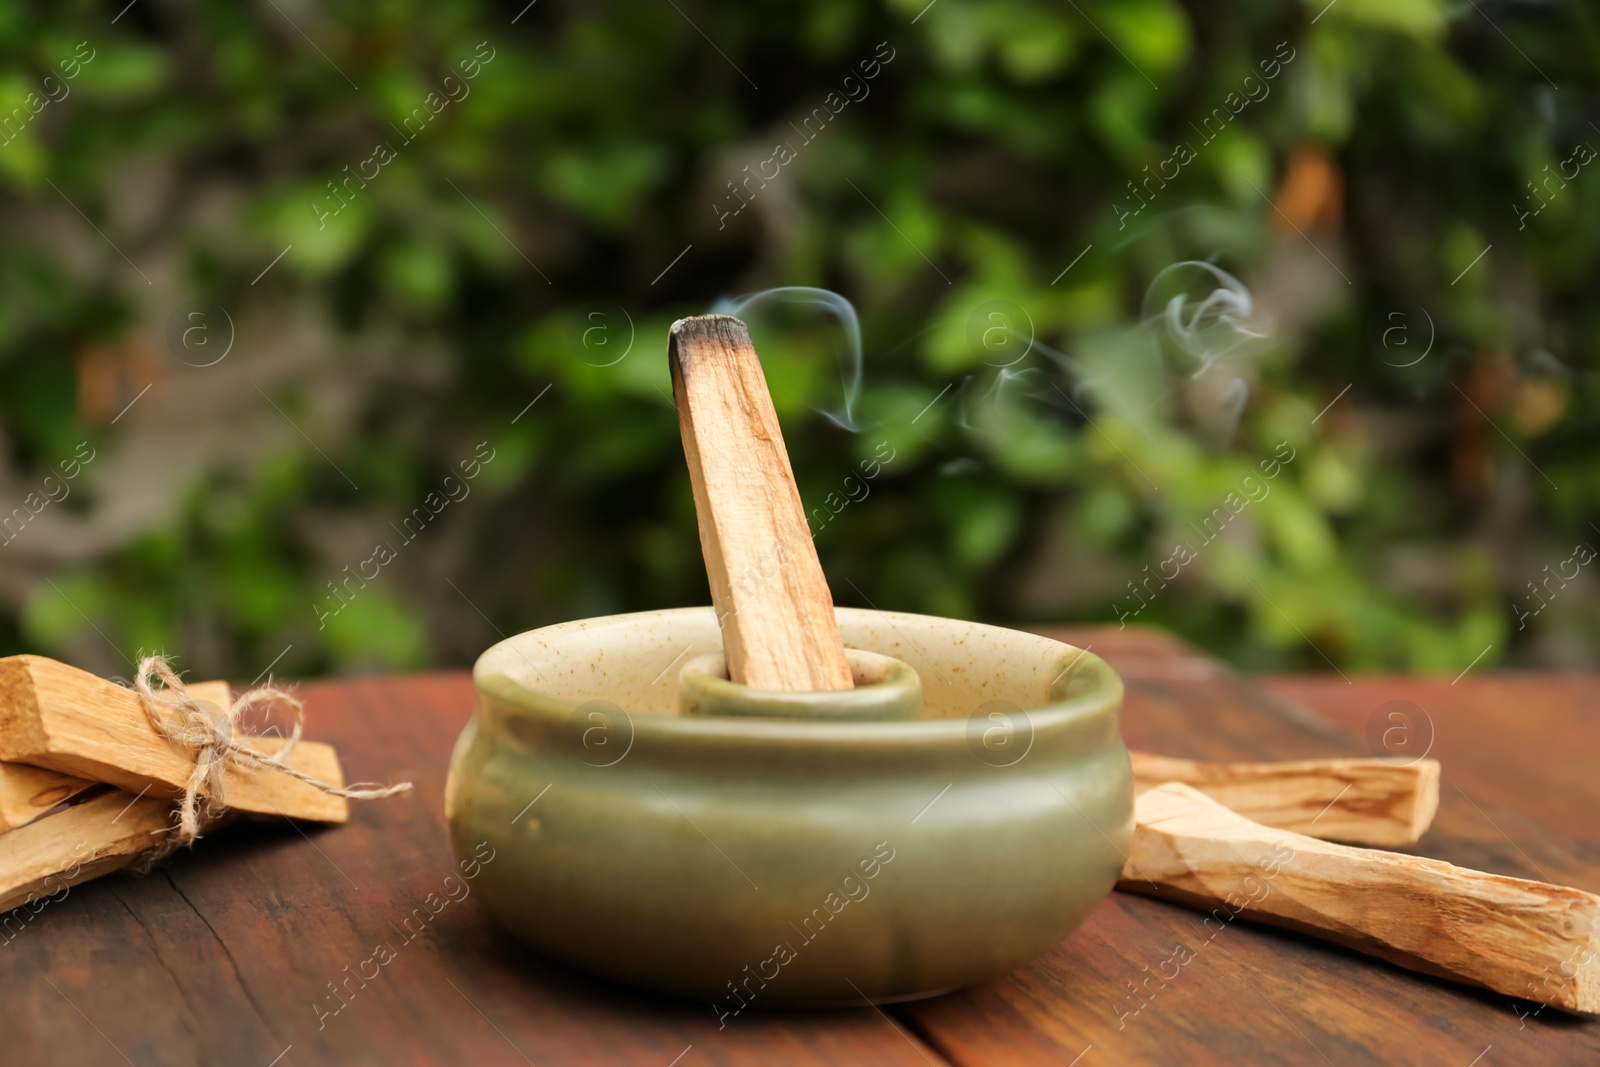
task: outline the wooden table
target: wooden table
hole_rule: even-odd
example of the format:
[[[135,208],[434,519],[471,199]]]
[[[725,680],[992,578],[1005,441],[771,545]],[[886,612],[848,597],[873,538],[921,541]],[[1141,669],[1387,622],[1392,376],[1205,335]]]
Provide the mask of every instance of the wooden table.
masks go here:
[[[1189,911],[1142,897],[1115,893],[1082,928],[1029,968],[954,995],[884,1009],[744,1014],[720,1030],[711,1010],[598,982],[521,950],[486,920],[471,897],[448,905],[409,941],[398,926],[453,869],[441,808],[449,749],[473,705],[466,674],[306,684],[312,736],[338,744],[352,778],[415,780],[413,796],[357,806],[349,826],[324,830],[282,825],[231,826],[144,878],[113,877],[82,886],[0,933],[0,1064],[256,1065],[363,1064],[620,1064],[665,1067],[741,1064],[1081,1064],[1442,1064],[1450,1067],[1600,1063],[1600,1024],[1406,972],[1288,933],[1236,923],[1209,940]],[[1368,722],[1389,700],[1411,701],[1414,729],[1432,728],[1432,753],[1445,763],[1441,813],[1418,851],[1472,867],[1600,890],[1600,742],[1583,713],[1600,699],[1600,678],[1502,676],[1465,680],[1274,678],[1252,684],[1159,633],[1134,629],[1054,631],[1103,655],[1127,680],[1126,740],[1146,750],[1205,758],[1276,758],[1369,753]],[[333,1016],[333,989],[385,943],[395,956]],[[1175,979],[1140,998],[1132,991],[1182,941],[1197,954]]]

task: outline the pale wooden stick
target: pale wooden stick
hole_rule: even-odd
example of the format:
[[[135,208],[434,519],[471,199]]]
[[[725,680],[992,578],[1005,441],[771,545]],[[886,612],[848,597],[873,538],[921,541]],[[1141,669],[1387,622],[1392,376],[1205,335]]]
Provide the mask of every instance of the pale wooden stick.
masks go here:
[[[1425,759],[1403,766],[1372,758],[1344,758],[1267,762],[1201,762],[1130,751],[1137,788],[1141,791],[1171,781],[1183,782],[1254,822],[1327,840],[1374,846],[1395,846],[1415,843],[1430,825],[1439,804],[1440,765],[1435,760]]]
[[[1572,888],[1478,872],[1435,860],[1335,844],[1253,823],[1182,783],[1169,783],[1137,796],[1133,844],[1118,887],[1210,911],[1207,928],[1241,917],[1298,931],[1425,973],[1578,1012],[1600,1012],[1600,897]]]
[[[114,790],[0,836],[0,915],[24,904],[52,898],[62,899],[66,888],[132,864],[143,852],[159,844],[175,832],[172,802]],[[9,940],[18,917],[0,918],[0,931]]]
[[[796,691],[845,690],[854,686],[834,615],[832,600],[814,546],[761,366],[744,324],[735,317],[712,315],[681,319],[671,329],[668,354],[681,431],[697,511],[702,549],[732,681],[757,688]]]
[[[62,773],[15,763],[0,763],[0,834],[34,821],[65,801],[97,783]]]
[[[19,763],[0,763],[0,833],[22,826],[44,815],[63,802],[98,783],[91,780],[55,771]],[[226,681],[196,682],[188,686],[189,692],[197,698],[225,707],[231,702],[231,691]]]
[[[88,673],[44,657],[24,655],[0,658],[0,760],[41,767],[75,777],[113,784],[134,794],[171,797],[181,794],[194,768],[194,755],[160,736],[151,725],[137,693]],[[230,809],[339,824],[348,820],[348,801],[271,769],[231,764],[227,771],[227,804]],[[326,744],[301,741],[284,762],[334,786],[344,785],[336,751]],[[269,756],[283,748],[283,739],[253,736],[247,743]]]

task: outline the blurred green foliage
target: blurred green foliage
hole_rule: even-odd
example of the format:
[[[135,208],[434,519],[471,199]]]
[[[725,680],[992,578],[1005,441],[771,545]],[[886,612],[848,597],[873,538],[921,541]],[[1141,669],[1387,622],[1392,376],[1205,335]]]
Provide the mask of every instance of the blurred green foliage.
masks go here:
[[[886,442],[895,457],[816,537],[838,602],[1013,621],[1115,621],[1162,624],[1250,668],[1459,671],[1470,663],[1594,662],[1598,621],[1590,574],[1520,628],[1516,602],[1581,540],[1599,542],[1594,289],[1600,167],[1548,184],[1578,142],[1600,143],[1580,104],[1595,78],[1600,29],[1585,6],[1447,5],[1437,0],[1338,0],[1336,4],[910,0],[773,4],[301,2],[268,5],[139,3],[111,24],[103,6],[0,4],[0,106],[12,114],[85,41],[94,52],[63,97],[0,136],[0,192],[11,238],[0,251],[0,416],[19,495],[83,439],[111,458],[132,447],[139,419],[108,421],[141,385],[136,373],[108,412],[84,401],[94,353],[154,350],[160,388],[255,383],[296,429],[249,456],[219,454],[189,479],[173,507],[79,557],[9,542],[0,647],[87,658],[164,647],[199,672],[249,677],[289,646],[278,673],[463,664],[503,632],[586,615],[708,600],[663,353],[670,321],[765,287],[808,286],[843,293],[860,314],[864,353],[857,382],[848,333],[825,308],[773,299],[750,313],[804,498],[815,509]],[[483,440],[496,452],[464,498],[319,626],[331,589]],[[165,323],[185,300],[221,305],[241,329],[226,364],[199,369],[173,357]],[[324,323],[352,393],[338,404],[273,366],[300,314]],[[1208,544],[1196,530],[1283,441],[1296,457]],[[1191,261],[1214,263],[1247,286],[1186,336],[1160,314],[1177,283],[1190,311],[1221,284]],[[102,457],[61,519],[100,523]],[[782,143],[796,154],[778,178],[734,189]],[[1196,556],[1171,582],[1145,583],[1180,542]],[[394,155],[370,179],[335,190],[381,143]],[[1181,142],[1193,151],[1175,178],[1146,182]],[[808,141],[798,125],[822,107],[827,124]],[[1219,107],[1234,116],[1218,136],[1201,128]],[[462,61],[493,54],[469,80]]]

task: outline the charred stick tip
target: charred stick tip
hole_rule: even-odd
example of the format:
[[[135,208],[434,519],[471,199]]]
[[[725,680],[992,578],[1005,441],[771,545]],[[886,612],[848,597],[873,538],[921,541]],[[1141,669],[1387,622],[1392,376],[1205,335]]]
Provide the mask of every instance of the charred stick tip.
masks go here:
[[[681,373],[687,363],[718,353],[754,350],[746,323],[733,316],[716,314],[687,317],[674,322],[669,332],[669,354],[672,366]]]

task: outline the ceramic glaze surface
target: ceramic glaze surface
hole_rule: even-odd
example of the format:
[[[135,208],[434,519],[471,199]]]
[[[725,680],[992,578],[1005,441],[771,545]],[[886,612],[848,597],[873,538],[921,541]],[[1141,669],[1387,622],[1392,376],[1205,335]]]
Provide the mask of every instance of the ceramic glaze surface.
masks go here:
[[[520,634],[487,650],[474,669],[479,708],[458,741],[446,789],[446,811],[458,856],[487,841],[497,852],[475,886],[491,915],[518,938],[551,957],[621,981],[708,1001],[725,1018],[749,1007],[816,1006],[905,999],[942,992],[1004,972],[1048,949],[1078,925],[1113,886],[1132,834],[1132,774],[1118,730],[1122,683],[1097,656],[1041,637],[953,620],[851,609],[836,611],[845,645],[902,661],[920,676],[924,709],[916,721],[844,722],[679,714],[679,675],[685,662],[721,649],[714,610],[693,608],[584,620]]]

